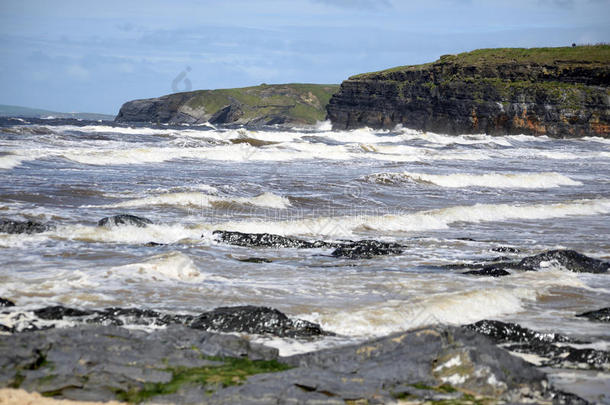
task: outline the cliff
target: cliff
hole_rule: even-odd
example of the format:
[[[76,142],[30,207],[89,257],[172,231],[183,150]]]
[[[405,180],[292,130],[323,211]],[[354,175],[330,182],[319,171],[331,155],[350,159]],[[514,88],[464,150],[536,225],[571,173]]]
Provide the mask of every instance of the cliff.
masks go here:
[[[341,84],[340,91],[332,97],[327,108],[328,117],[336,129],[346,129],[367,126],[375,128],[391,128],[399,124],[409,128],[448,134],[484,133],[496,135],[521,133],[562,137],[595,135],[610,137],[610,45],[596,45],[558,48],[523,48],[482,49],[456,55],[445,55],[435,62],[421,65],[405,66],[353,76]]]
[[[156,98],[129,101],[122,106],[115,120],[119,122],[150,122],[180,124],[185,123],[193,124],[209,122],[215,124],[223,124],[230,123],[256,125],[291,124],[313,124],[324,119],[326,114],[325,107],[333,93],[338,90],[338,85],[298,84],[285,84],[271,85],[263,84],[258,86],[231,89],[203,90],[172,94]]]

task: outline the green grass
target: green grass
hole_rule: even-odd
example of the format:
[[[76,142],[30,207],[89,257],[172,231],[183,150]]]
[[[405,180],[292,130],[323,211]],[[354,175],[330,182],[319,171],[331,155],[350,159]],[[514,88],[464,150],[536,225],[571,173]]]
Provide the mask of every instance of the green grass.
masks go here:
[[[218,388],[241,384],[245,381],[247,377],[255,374],[284,371],[292,367],[275,361],[253,361],[248,359],[234,358],[215,358],[211,357],[207,359],[223,362],[219,365],[192,368],[180,367],[170,367],[163,370],[172,372],[172,379],[167,383],[147,383],[139,388],[133,388],[127,391],[120,390],[116,392],[118,399],[132,403],[139,403],[158,395],[165,395],[175,393],[183,384],[198,384],[204,386],[208,392],[212,392]]]
[[[333,94],[339,89],[339,85],[309,84],[290,83],[292,84],[276,84],[272,85],[264,84],[257,86],[229,89],[205,90],[196,91],[191,99],[186,103],[188,107],[195,109],[204,109],[207,114],[212,115],[219,110],[235,101],[240,102],[243,113],[243,119],[247,120],[266,115],[286,114],[297,121],[307,124],[313,124],[324,119],[326,115],[325,108]]]
[[[395,72],[424,70],[435,65],[450,63],[466,66],[493,66],[510,63],[528,63],[544,65],[559,63],[572,64],[576,66],[585,63],[589,66],[594,65],[610,65],[610,45],[602,44],[600,45],[588,45],[572,47],[519,48],[492,48],[480,49],[454,55],[443,55],[435,62],[418,65],[412,65],[400,66],[384,70],[352,76],[350,79],[365,79],[369,75],[382,75]]]

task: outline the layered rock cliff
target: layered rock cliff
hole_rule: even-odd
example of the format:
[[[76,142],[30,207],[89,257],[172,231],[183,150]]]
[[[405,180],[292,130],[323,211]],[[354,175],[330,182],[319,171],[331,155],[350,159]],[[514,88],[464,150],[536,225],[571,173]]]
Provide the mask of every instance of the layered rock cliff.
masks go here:
[[[115,120],[119,122],[147,122],[180,124],[184,123],[195,124],[209,122],[215,124],[225,124],[229,123],[257,125],[290,124],[313,124],[324,119],[326,114],[325,107],[332,94],[338,90],[338,85],[296,84],[269,85],[263,84],[259,86],[232,89],[204,90],[172,94],[156,98],[129,101],[122,106]]]
[[[484,133],[496,135],[509,134],[528,134],[558,136],[597,136],[610,137],[610,45],[598,45],[558,48],[530,48],[483,49],[456,55],[445,55],[435,62],[422,65],[406,66],[351,77],[341,84],[340,91],[332,97],[327,107],[328,117],[336,129],[356,128],[366,126],[376,128],[392,128],[399,124],[408,128],[450,134]]]

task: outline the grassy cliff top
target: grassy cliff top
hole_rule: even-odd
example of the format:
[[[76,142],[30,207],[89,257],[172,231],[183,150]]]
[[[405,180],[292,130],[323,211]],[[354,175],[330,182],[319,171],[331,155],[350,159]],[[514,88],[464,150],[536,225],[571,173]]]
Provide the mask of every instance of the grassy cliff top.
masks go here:
[[[338,91],[340,85],[330,84],[309,84],[292,83],[288,84],[262,84],[258,86],[228,89],[202,90],[193,92],[193,97],[187,102],[187,106],[194,109],[204,108],[206,112],[213,113],[230,104],[237,102],[242,106],[245,119],[252,118],[266,114],[283,114],[299,122],[311,124],[324,119],[326,114],[325,107],[334,93]]]
[[[434,62],[418,65],[401,66],[375,72],[365,73],[350,77],[350,79],[359,79],[364,78],[368,75],[381,75],[398,71],[423,70],[435,65],[450,63],[465,66],[493,66],[505,64],[527,64],[550,65],[557,63],[580,65],[584,64],[591,65],[610,65],[610,45],[605,44],[601,45],[590,45],[570,47],[520,48],[493,48],[481,49],[453,55],[444,55]]]

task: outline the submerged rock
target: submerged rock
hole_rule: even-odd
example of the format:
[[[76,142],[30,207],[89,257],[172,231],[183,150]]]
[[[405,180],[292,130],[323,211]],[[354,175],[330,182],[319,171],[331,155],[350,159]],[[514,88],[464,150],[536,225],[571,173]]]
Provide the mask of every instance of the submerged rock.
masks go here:
[[[363,240],[344,244],[335,249],[331,254],[334,257],[343,257],[351,259],[367,258],[371,258],[375,256],[382,255],[401,254],[406,247],[396,243],[376,241],[377,240]]]
[[[149,219],[128,214],[121,214],[113,216],[103,218],[98,222],[98,226],[112,227],[115,226],[125,226],[127,225],[139,227],[145,227],[149,224],[154,223]]]
[[[60,320],[66,317],[80,317],[90,315],[93,313],[90,311],[85,311],[73,308],[70,308],[62,306],[52,306],[34,310],[33,312],[36,316],[42,319],[47,320]]]
[[[13,302],[10,300],[0,297],[0,307],[11,307],[15,306],[14,302]]]
[[[523,259],[516,265],[523,270],[538,270],[543,262],[548,262],[555,263],[564,267],[570,271],[581,273],[606,273],[610,267],[610,263],[589,257],[572,250],[550,250],[534,256],[530,256]]]
[[[237,306],[235,307],[221,307],[211,311],[203,313],[197,317],[190,323],[190,327],[197,329],[220,331],[221,332],[240,332],[252,334],[268,334],[281,337],[310,337],[330,334],[323,331],[319,325],[303,320],[292,320],[280,311],[266,307],[246,306]]]
[[[610,322],[610,307],[606,308],[603,308],[598,310],[590,311],[575,315],[578,317],[583,317],[587,318],[592,321],[603,322]]]
[[[234,231],[225,231],[217,230],[212,233],[221,241],[233,245],[247,247],[260,247],[283,248],[317,248],[333,246],[335,245],[321,241],[317,241],[311,242],[295,238],[286,237],[279,235],[264,233],[245,233]]]
[[[520,251],[519,249],[512,247],[501,246],[499,247],[495,247],[491,249],[491,251],[501,253],[519,253]]]
[[[241,262],[252,263],[272,263],[272,260],[266,258],[254,257],[249,257],[251,258],[247,258],[237,259]]]
[[[493,266],[487,266],[480,270],[476,270],[468,271],[461,274],[470,275],[483,276],[500,277],[512,274],[502,268]]]
[[[0,221],[0,232],[4,233],[13,234],[28,234],[41,233],[50,230],[54,229],[54,225],[40,223],[31,221],[18,221],[1,218]]]

